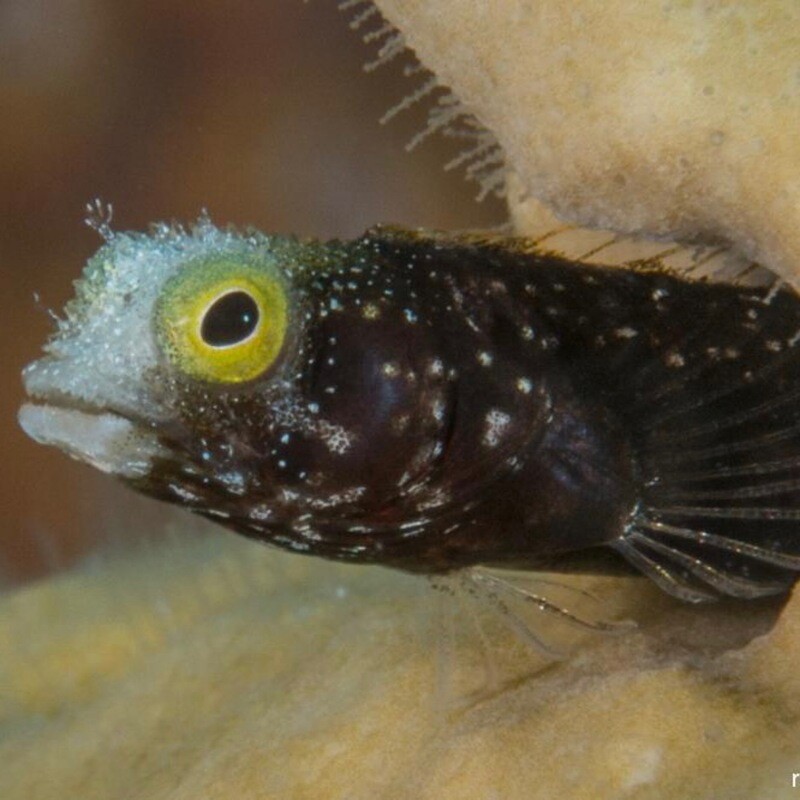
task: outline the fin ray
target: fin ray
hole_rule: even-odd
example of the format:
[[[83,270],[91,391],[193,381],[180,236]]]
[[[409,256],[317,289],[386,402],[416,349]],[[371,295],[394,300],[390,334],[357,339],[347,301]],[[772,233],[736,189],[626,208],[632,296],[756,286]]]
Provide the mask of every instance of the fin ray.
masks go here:
[[[762,582],[742,576],[737,576],[714,567],[700,558],[692,556],[676,547],[670,546],[652,538],[635,528],[626,535],[631,543],[641,545],[686,569],[690,573],[720,593],[735,597],[750,599],[775,594],[787,588],[787,582]]]
[[[709,489],[693,491],[674,489],[656,493],[671,501],[726,500],[737,500],[764,497],[778,496],[800,490],[800,477],[797,478],[725,489]]]
[[[788,392],[741,411],[729,415],[720,419],[715,419],[700,425],[680,430],[681,439],[693,438],[713,433],[719,433],[732,427],[736,427],[745,423],[751,421],[792,402],[800,399],[800,386]]]
[[[757,477],[787,470],[800,469],[800,455],[787,458],[762,462],[752,462],[736,466],[718,466],[713,468],[691,472],[681,472],[677,473],[681,483],[689,483],[736,477]]]
[[[796,522],[800,521],[800,508],[767,507],[711,506],[668,506],[651,509],[656,515],[660,515],[738,520],[767,521],[789,521]]]
[[[751,454],[760,448],[765,448],[784,443],[796,436],[800,436],[800,422],[782,429],[742,440],[729,442],[725,441],[708,447],[688,449],[682,448],[653,448],[657,455],[659,451],[669,459],[668,463],[676,464],[700,461],[717,457],[726,457],[737,454]]]
[[[638,524],[655,532],[687,540],[723,551],[735,554],[778,567],[793,570],[800,570],[800,554],[796,555],[769,550],[763,547],[739,540],[704,531],[670,525],[659,521],[654,521],[647,519],[640,519]]]
[[[713,593],[696,587],[690,584],[684,577],[677,574],[675,568],[671,569],[653,558],[643,553],[624,535],[613,542],[609,545],[626,559],[629,563],[649,578],[658,586],[668,593],[686,602],[697,603],[713,601],[717,599]]]
[[[540,612],[576,627],[599,632],[612,632],[629,628],[629,623],[623,622],[608,622],[600,620],[590,620],[576,614],[568,609],[549,600],[543,596],[520,587],[511,582],[498,577],[483,570],[477,569],[471,573],[471,580],[478,585],[486,584],[499,591],[518,598],[527,603],[531,604]]]

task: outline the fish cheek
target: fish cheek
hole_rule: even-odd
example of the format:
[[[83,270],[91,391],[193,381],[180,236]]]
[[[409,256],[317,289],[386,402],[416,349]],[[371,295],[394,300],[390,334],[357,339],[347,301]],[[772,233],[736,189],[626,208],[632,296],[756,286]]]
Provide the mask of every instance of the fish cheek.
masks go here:
[[[328,319],[317,335],[326,343],[321,347],[306,391],[319,406],[321,417],[353,434],[350,447],[335,463],[348,474],[351,482],[363,483],[380,496],[395,495],[400,478],[410,470],[422,451],[438,436],[443,425],[443,415],[431,413],[431,409],[442,403],[447,391],[447,378],[441,373],[432,374],[425,368],[435,347],[435,341],[431,331],[423,326],[409,326],[400,315],[387,308],[377,321],[344,317]]]

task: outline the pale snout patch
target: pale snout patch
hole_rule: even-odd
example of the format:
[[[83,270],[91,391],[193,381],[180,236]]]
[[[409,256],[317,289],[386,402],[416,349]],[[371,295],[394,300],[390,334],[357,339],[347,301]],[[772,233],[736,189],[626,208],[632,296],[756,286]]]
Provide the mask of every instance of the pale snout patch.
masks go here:
[[[42,444],[56,446],[75,459],[89,464],[104,472],[127,478],[140,478],[148,474],[154,458],[167,456],[168,452],[151,432],[142,429],[124,417],[108,412],[92,413],[55,406],[27,403],[19,411],[19,422],[24,431],[32,438]]]

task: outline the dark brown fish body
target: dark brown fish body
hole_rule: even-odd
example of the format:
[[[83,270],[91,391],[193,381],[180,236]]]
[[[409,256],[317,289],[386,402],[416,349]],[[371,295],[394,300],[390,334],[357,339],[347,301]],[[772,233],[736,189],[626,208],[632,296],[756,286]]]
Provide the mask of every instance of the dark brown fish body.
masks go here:
[[[355,242],[308,245],[255,237],[189,260],[182,270],[203,273],[205,261],[259,259],[263,249],[279,259],[289,319],[278,354],[257,376],[231,383],[196,380],[163,357],[145,373],[149,394],[160,399],[165,419],[152,423],[160,447],[147,468],[125,479],[148,494],[192,508],[248,536],[327,558],[384,564],[415,572],[442,573],[475,563],[542,568],[608,570],[613,559],[635,566],[682,599],[699,600],[718,592],[751,598],[789,587],[800,564],[800,370],[795,345],[800,334],[800,303],[793,293],[688,281],[662,272],[596,267],[524,250],[519,242],[481,243],[376,229]]]

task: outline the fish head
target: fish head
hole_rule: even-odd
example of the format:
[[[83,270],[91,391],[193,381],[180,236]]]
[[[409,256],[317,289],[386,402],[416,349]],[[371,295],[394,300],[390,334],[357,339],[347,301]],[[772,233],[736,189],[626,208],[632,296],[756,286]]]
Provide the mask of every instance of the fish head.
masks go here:
[[[23,429],[35,440],[55,447],[160,499],[179,504],[245,533],[300,550],[309,548],[309,540],[343,537],[355,553],[351,538],[379,528],[398,528],[443,497],[437,471],[451,423],[455,376],[437,357],[436,326],[426,325],[395,294],[414,293],[398,272],[369,262],[375,254],[368,238],[357,243],[322,243],[219,229],[203,218],[189,230],[163,224],[146,233],[115,233],[88,263],[44,356],[23,371],[28,400],[18,415]]]
[[[150,233],[115,233],[89,261],[41,358],[26,367],[22,376],[29,399],[18,415],[23,429],[37,441],[58,447],[72,456],[123,479],[137,481],[152,476],[157,464],[207,462],[210,448],[234,428],[241,443],[245,442],[253,415],[237,415],[232,406],[267,392],[266,406],[287,393],[286,372],[304,326],[293,300],[290,251],[303,246],[291,240],[219,229],[204,218],[190,229],[167,225],[154,226]],[[251,432],[264,444],[265,427]]]

